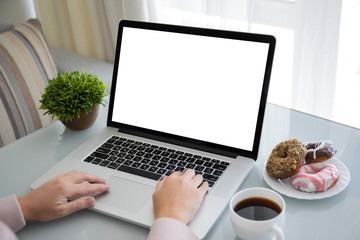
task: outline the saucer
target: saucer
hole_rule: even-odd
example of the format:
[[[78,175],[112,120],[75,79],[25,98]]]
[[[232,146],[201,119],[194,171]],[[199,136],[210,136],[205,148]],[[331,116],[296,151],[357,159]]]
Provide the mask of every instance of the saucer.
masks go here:
[[[332,187],[326,191],[322,192],[309,193],[298,190],[293,187],[291,183],[290,178],[284,179],[276,179],[271,177],[267,174],[266,167],[266,161],[263,168],[263,175],[264,179],[269,186],[280,193],[289,197],[300,199],[312,200],[317,199],[322,199],[331,197],[338,194],[346,188],[349,183],[350,179],[350,173],[347,167],[337,158],[334,157],[326,161],[326,162],[334,164],[340,172],[340,177],[337,183]]]

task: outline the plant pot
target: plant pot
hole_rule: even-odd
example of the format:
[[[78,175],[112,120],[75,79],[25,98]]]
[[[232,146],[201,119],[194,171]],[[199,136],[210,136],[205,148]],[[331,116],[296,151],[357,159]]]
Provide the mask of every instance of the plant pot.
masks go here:
[[[79,119],[76,115],[75,118],[73,120],[69,121],[61,120],[62,123],[68,128],[72,130],[81,130],[86,129],[93,125],[97,118],[99,111],[99,105],[95,105],[97,106],[93,106],[91,112],[90,112],[87,114],[83,112],[80,113],[80,117]]]

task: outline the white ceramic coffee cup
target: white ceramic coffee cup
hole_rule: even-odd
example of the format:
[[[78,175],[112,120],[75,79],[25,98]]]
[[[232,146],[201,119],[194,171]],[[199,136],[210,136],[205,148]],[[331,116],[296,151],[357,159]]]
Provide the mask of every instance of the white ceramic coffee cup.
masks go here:
[[[231,198],[229,206],[230,210],[230,216],[232,225],[238,237],[243,240],[261,240],[273,239],[284,240],[284,234],[281,228],[283,227],[285,220],[285,208],[286,208],[284,199],[280,195],[274,191],[266,188],[248,188],[238,192]],[[267,220],[251,220],[243,217],[239,215],[235,212],[234,208],[236,204],[243,200],[255,197],[270,199],[279,205],[282,210],[279,215]]]

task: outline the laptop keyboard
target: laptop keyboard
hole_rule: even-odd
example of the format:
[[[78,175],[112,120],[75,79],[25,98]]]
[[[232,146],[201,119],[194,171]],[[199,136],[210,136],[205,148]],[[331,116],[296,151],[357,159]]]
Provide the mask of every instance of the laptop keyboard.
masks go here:
[[[168,175],[175,171],[183,172],[189,168],[194,169],[197,174],[201,174],[205,181],[209,182],[209,187],[213,187],[216,182],[231,163],[222,161],[204,156],[196,155],[147,143],[115,136],[111,136],[101,147],[97,149],[86,158],[83,160],[86,162],[104,167],[137,175],[155,180],[160,180],[163,176]]]

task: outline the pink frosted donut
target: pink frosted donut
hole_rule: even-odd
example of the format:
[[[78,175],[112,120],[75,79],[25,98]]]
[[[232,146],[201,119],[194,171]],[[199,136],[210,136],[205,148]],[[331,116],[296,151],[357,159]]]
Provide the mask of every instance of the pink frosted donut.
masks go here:
[[[339,177],[339,172],[334,164],[322,162],[317,162],[319,163],[314,163],[303,165],[300,169],[298,173],[294,175],[291,179],[291,183],[295,188],[305,192],[320,192],[325,191],[334,185],[335,185]]]

